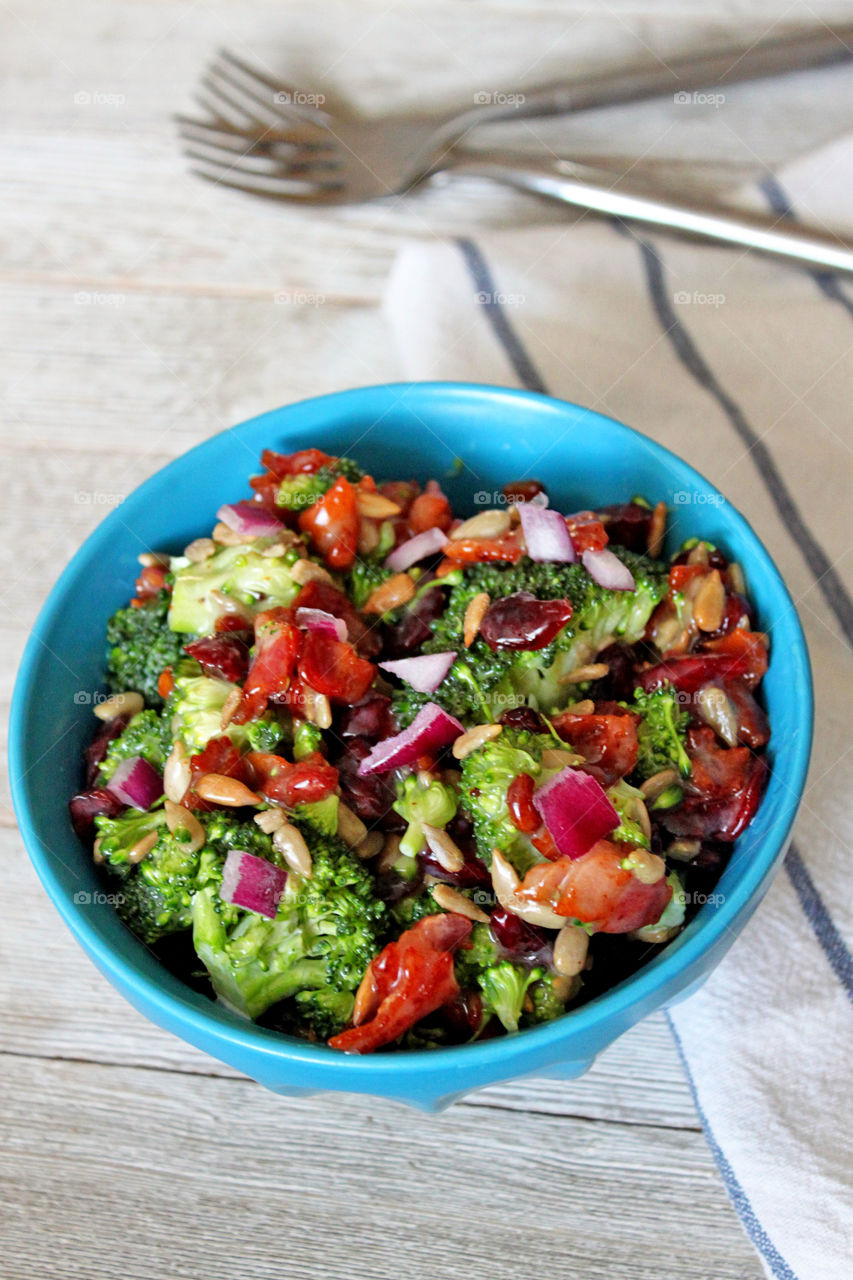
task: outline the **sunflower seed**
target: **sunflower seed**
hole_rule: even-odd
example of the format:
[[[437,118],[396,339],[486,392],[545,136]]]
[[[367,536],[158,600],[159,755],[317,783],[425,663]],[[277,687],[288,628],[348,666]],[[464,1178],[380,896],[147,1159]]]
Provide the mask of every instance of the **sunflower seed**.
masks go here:
[[[473,596],[466,609],[463,622],[463,634],[464,644],[466,648],[470,647],[479,632],[482,621],[491,603],[489,593],[481,592]]]
[[[502,731],[502,726],[498,724],[488,724],[473,727],[457,737],[452,746],[452,755],[459,760],[463,760],[475,750],[498,737]]]
[[[360,490],[356,490],[356,504],[360,515],[369,519],[384,520],[401,514],[401,509],[399,505],[380,493]]]
[[[144,702],[142,695],[134,691],[116,693],[94,706],[94,715],[101,720],[108,721],[120,715],[134,715],[143,710]]]
[[[431,890],[432,896],[436,903],[446,911],[462,915],[476,922],[489,924],[489,915],[463,894],[448,884],[439,882],[434,885]]]
[[[510,513],[505,509],[490,509],[479,513],[465,521],[447,535],[452,540],[457,540],[471,538],[496,539],[508,532],[511,526]]]
[[[200,777],[195,789],[200,798],[225,807],[240,807],[260,803],[260,797],[237,779],[224,774],[210,773]]]
[[[274,846],[283,855],[289,866],[297,873],[309,879],[312,874],[312,861],[310,852],[304,838],[299,830],[290,823],[285,822],[275,830],[272,838]]]
[[[564,924],[558,934],[553,946],[553,964],[558,974],[567,977],[574,977],[582,971],[586,962],[589,945],[589,935],[585,929],[576,925]]]
[[[194,563],[200,563],[209,558],[216,552],[216,545],[211,538],[202,537],[194,540],[184,548],[184,557]]]
[[[187,831],[190,839],[181,846],[188,852],[195,852],[204,845],[206,837],[204,829],[201,824],[192,812],[184,806],[166,799],[164,806],[167,826],[172,835],[181,830]]]
[[[389,578],[374,589],[362,607],[362,612],[367,613],[383,614],[399,607],[407,603],[414,597],[416,589],[414,581],[408,573],[398,573]]]

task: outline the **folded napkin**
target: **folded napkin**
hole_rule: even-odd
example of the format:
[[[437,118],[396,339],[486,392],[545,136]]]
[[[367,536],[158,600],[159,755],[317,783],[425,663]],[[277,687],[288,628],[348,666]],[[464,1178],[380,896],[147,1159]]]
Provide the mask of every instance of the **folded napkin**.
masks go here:
[[[851,1133],[853,1054],[853,755],[848,728],[853,721],[853,535],[849,518],[853,473],[850,391],[853,359],[853,281],[727,249],[685,242],[589,216],[573,223],[556,209],[550,225],[452,242],[420,242],[402,249],[389,280],[385,307],[406,377],[490,382],[552,393],[623,420],[688,459],[745,512],[787,579],[808,636],[816,683],[817,719],[813,763],[790,854],[764,902],[731,951],[700,991],[668,1015],[709,1144],[741,1220],[770,1274],[783,1280],[826,1280],[853,1275],[853,1137]],[[853,186],[853,138],[841,140],[737,198],[743,203],[841,229],[851,218],[848,196]]]

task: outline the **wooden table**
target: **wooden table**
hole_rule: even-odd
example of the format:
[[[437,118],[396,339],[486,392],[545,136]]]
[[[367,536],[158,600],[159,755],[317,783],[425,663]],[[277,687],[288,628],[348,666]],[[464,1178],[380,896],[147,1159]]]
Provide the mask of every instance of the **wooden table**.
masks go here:
[[[58,570],[103,515],[150,472],[211,433],[265,408],[320,392],[400,376],[379,304],[390,263],[404,239],[559,219],[560,213],[523,197],[469,182],[422,193],[404,204],[312,213],[278,207],[205,186],[185,173],[170,122],[217,43],[263,58],[301,86],[362,108],[470,103],[473,92],[521,87],[653,49],[664,55],[726,38],[755,39],[778,19],[773,0],[673,8],[659,0],[611,0],[605,5],[517,0],[375,2],[198,3],[14,0],[0,9],[0,60],[3,70],[0,322],[4,538],[1,542],[3,695],[7,700],[29,625]],[[589,1280],[672,1275],[698,1280],[754,1280],[762,1271],[730,1205],[703,1137],[665,1022],[653,1017],[612,1047],[585,1079],[567,1085],[535,1080],[487,1089],[435,1119],[358,1097],[281,1100],[140,1019],[93,969],[60,923],[29,867],[7,799],[0,818],[4,877],[0,940],[0,1276],[11,1278],[309,1277],[568,1277]],[[840,71],[729,90],[725,114],[654,104],[546,126],[552,144],[627,166],[634,158],[685,183],[713,183],[772,165],[841,131],[850,116]],[[818,2],[788,7],[785,23],[852,15],[849,6]]]

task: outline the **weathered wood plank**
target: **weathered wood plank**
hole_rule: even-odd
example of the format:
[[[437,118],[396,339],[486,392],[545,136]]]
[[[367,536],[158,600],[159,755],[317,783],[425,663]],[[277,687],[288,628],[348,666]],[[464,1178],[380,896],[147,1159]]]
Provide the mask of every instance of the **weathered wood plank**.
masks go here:
[[[86,958],[53,910],[25,854],[17,831],[0,830],[0,861],[4,870],[4,927],[0,940],[0,965],[6,977],[0,989],[0,1045],[6,1053],[45,1058],[58,1058],[189,1073],[239,1076],[235,1071],[149,1023],[119,996]],[[610,1048],[586,1077],[578,1081],[528,1080],[490,1088],[472,1098],[473,1104],[630,1123],[695,1129],[699,1126],[669,1032],[661,1017],[640,1025]]]
[[[15,1280],[24,1275],[111,1280],[153,1280],[175,1276],[304,1280],[382,1280],[399,1275],[461,1280],[485,1273],[497,1280],[514,1280],[527,1270],[580,1280],[644,1280],[651,1275],[676,1274],[683,1280],[757,1280],[761,1270],[733,1215],[701,1135],[458,1106],[439,1118],[421,1117],[392,1106],[343,1097],[294,1101],[273,1098],[246,1081],[170,1076],[126,1068],[5,1058],[0,1083],[0,1228],[4,1240],[0,1275]]]

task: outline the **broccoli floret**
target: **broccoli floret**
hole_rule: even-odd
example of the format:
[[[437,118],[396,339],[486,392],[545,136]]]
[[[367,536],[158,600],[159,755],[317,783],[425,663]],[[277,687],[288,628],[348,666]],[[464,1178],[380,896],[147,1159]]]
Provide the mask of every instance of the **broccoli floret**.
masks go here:
[[[525,1013],[524,1025],[532,1025],[551,1021],[565,1013],[567,1004],[577,993],[582,985],[580,977],[569,982],[552,972],[546,972],[528,989],[533,1009]]]
[[[608,839],[633,845],[649,848],[650,844],[642,819],[642,814],[645,803],[643,793],[623,779],[608,789],[607,795],[620,817],[620,825],[609,834]]]
[[[218,893],[225,853],[230,848],[246,849],[272,861],[281,862],[271,840],[254,824],[219,818],[208,829],[208,844],[202,854],[198,888],[192,903],[193,938],[196,951],[206,966],[216,993],[234,1009],[254,1019],[274,1004],[305,991],[325,989],[353,993],[381,943],[387,920],[387,909],[377,897],[371,874],[338,839],[322,834],[309,823],[296,820],[312,856],[312,876],[307,879],[290,870],[274,921],[222,902]]]
[[[146,709],[134,715],[121,734],[110,743],[105,757],[100,766],[100,783],[108,782],[113,776],[117,767],[122,761],[141,756],[160,772],[171,749],[171,727],[168,717],[151,709]]]
[[[120,880],[120,888],[115,897],[118,914],[135,934],[150,944],[169,934],[190,928],[190,910],[199,864],[200,851],[191,849],[180,831],[171,834],[165,826],[165,814],[161,809],[146,813],[131,812],[115,818],[96,817],[98,836],[97,848],[106,868]],[[131,851],[139,848],[140,841],[156,833],[156,841],[141,861],[131,861]]]
[[[457,982],[462,990],[476,989],[480,975],[486,970],[499,962],[498,952],[488,925],[476,922],[466,942],[456,952],[454,958],[454,969]]]
[[[300,473],[287,477],[281,482],[276,495],[276,505],[291,510],[302,510],[312,505],[330,489],[337,478],[342,475],[353,484],[357,483],[365,474],[356,462],[349,458],[341,457],[311,473]]]
[[[239,686],[219,678],[201,675],[179,676],[175,681],[168,701],[165,714],[173,736],[182,740],[190,752],[201,752],[212,737],[226,734],[239,750],[273,750],[281,740],[284,733],[273,711],[267,711],[262,719],[245,725],[229,723],[224,730],[221,725],[222,711],[227,698]]]
[[[257,543],[224,547],[203,561],[192,562],[183,557],[173,557],[171,563],[174,581],[169,612],[169,626],[175,631],[208,635],[214,633],[216,620],[222,614],[222,606],[214,593],[231,597],[251,613],[277,606],[289,606],[300,589],[291,576],[291,568],[298,556],[292,549],[279,556],[263,555]]]
[[[337,833],[338,821],[339,797],[333,793],[320,800],[297,805],[291,812],[290,816],[309,822],[319,831],[329,836],[333,836]]]
[[[168,624],[170,594],[164,590],[154,598],[137,607],[129,606],[118,610],[107,623],[107,682],[113,691],[138,691],[150,707],[159,708],[163,706],[163,700],[157,690],[159,676],[166,666],[174,668],[185,658],[183,647],[192,637],[188,634],[177,634]]]
[[[277,749],[286,735],[286,731],[273,711],[268,711],[262,718],[250,721],[245,726],[245,736],[244,745],[246,750],[267,753],[277,753]]]
[[[618,639],[629,646],[641,638],[654,608],[666,594],[668,583],[664,567],[622,548],[612,549],[630,569],[637,585],[633,592],[608,590],[597,585],[581,564],[540,564],[523,557],[516,565],[476,564],[465,569],[462,583],[452,587],[446,611],[430,625],[434,635],[423,646],[425,652],[457,651],[459,655],[438,690],[426,696],[407,691],[395,697],[395,711],[401,723],[407,724],[429,697],[457,717],[485,721],[494,719],[497,711],[525,701],[548,713],[568,703],[573,691],[562,677],[591,660],[601,648]],[[466,652],[463,637],[465,611],[475,595],[486,591],[492,600],[525,591],[541,599],[569,598],[573,609],[572,619],[549,645],[534,651],[492,650],[479,635]]]
[[[457,797],[453,788],[436,777],[419,774],[411,774],[397,782],[397,798],[393,805],[394,810],[409,824],[400,844],[401,853],[409,857],[414,857],[424,848],[425,842],[421,824],[425,823],[442,829],[455,816],[457,808]]]
[[[462,761],[460,791],[460,800],[463,810],[472,819],[479,856],[490,866],[493,847],[498,847],[521,875],[541,859],[527,836],[517,830],[511,821],[507,801],[508,788],[518,774],[525,773],[532,777],[537,787],[560,768],[547,769],[541,764],[543,751],[554,743],[548,735],[505,727],[499,736],[470,754]]]
[[[382,562],[375,559],[365,558],[358,559],[348,574],[346,580],[346,590],[356,609],[362,609],[373,591],[392,575],[392,570],[385,568]]]
[[[508,1031],[515,1031],[520,1027],[550,1021],[564,1013],[567,1001],[580,987],[580,980],[569,984],[542,965],[529,967],[501,959],[488,926],[476,923],[469,938],[470,946],[460,948],[455,955],[455,974],[461,989],[480,989],[483,996],[483,1009],[485,1020],[494,1013]]]
[[[320,749],[322,742],[322,731],[319,727],[301,719],[295,725],[293,732],[293,741],[292,748],[293,758],[297,761]]]
[[[528,968],[505,960],[483,971],[478,980],[483,996],[484,1011],[496,1015],[506,1031],[513,1032],[518,1030],[528,989],[547,972],[542,967]]]
[[[685,737],[690,718],[688,712],[682,708],[676,692],[671,684],[667,683],[648,694],[639,687],[635,690],[633,703],[627,704],[642,717],[638,727],[639,752],[636,771],[643,780],[667,768],[675,767],[683,777],[691,771],[691,763],[685,748]]]
[[[400,899],[389,908],[394,922],[399,928],[400,932],[404,931],[426,916],[434,914],[440,914],[442,910],[435,901],[428,887]]]
[[[321,1039],[326,1040],[343,1030],[351,1019],[355,1001],[354,993],[349,990],[335,990],[324,987],[320,989],[298,992],[294,999],[295,1007],[301,1020],[309,1025],[316,1036]]]

